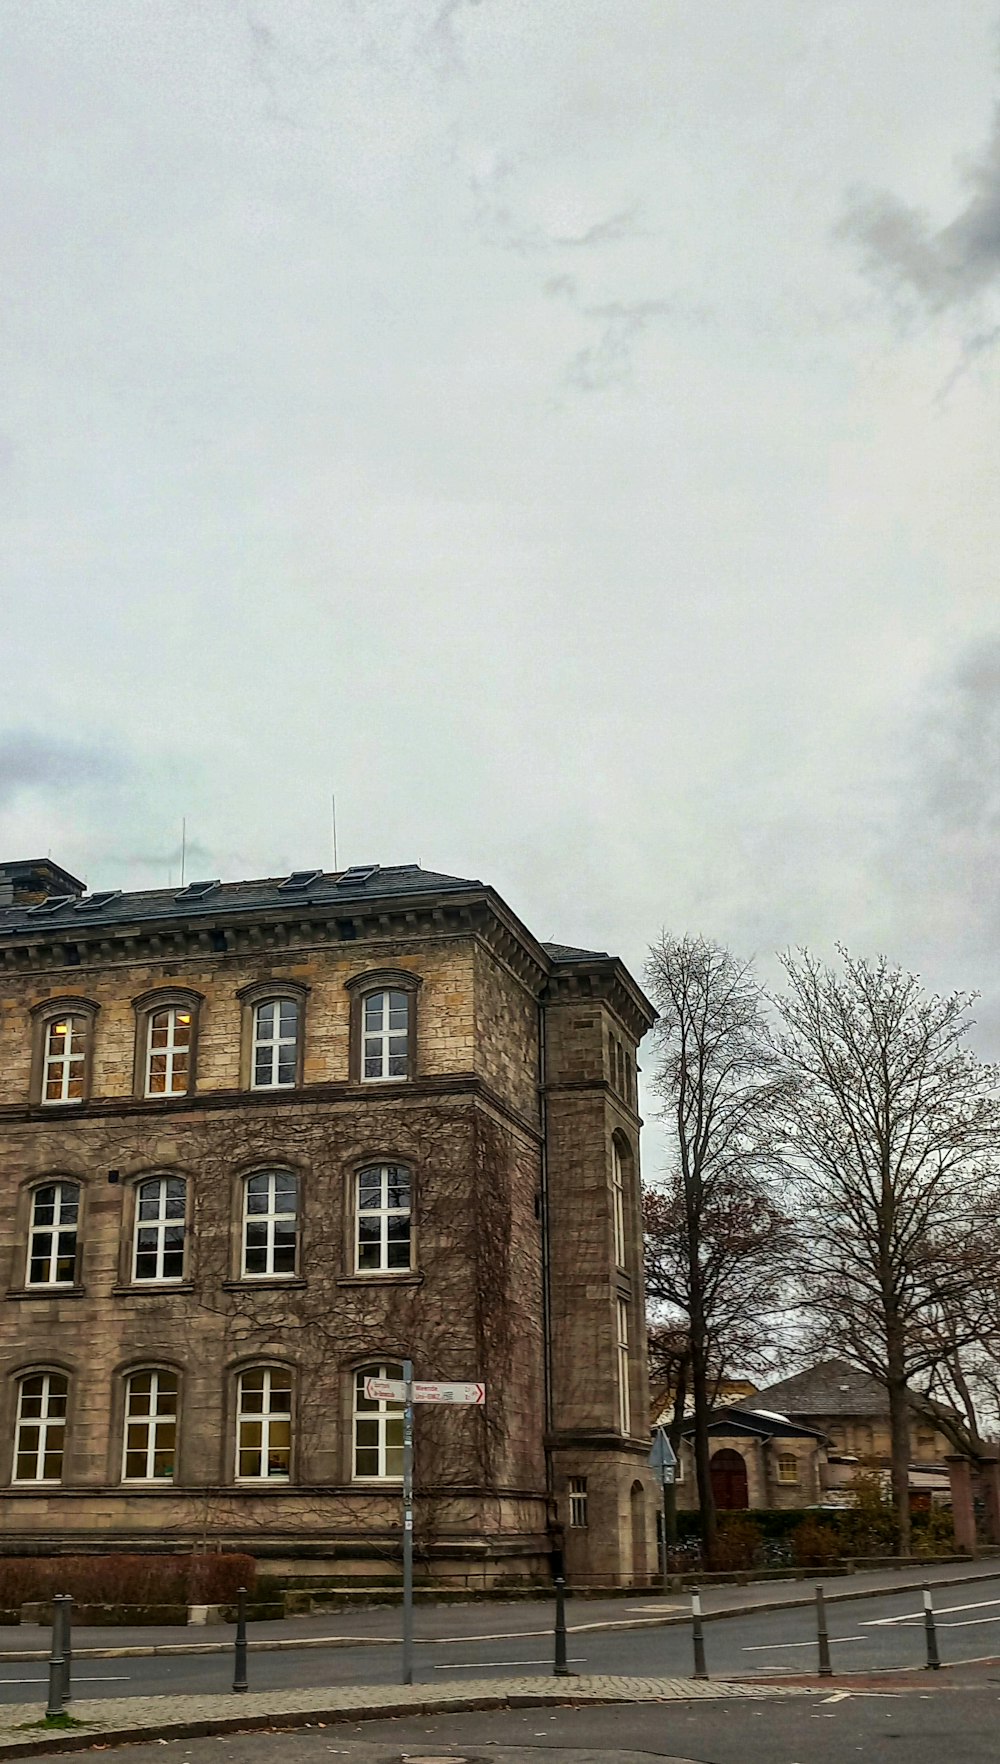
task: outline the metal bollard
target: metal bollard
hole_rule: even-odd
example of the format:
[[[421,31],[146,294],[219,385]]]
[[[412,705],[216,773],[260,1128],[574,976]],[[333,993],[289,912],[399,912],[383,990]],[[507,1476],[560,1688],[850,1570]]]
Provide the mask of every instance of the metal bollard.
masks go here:
[[[567,1641],[565,1611],[565,1580],[560,1576],[555,1579],[555,1643],[554,1676],[570,1676],[567,1658]]]
[[[237,1612],[234,1667],[233,1692],[244,1692],[248,1691],[247,1668],[246,1605],[247,1593],[245,1588],[239,1587],[237,1594]]]
[[[61,1637],[60,1650],[63,1662],[63,1671],[62,1686],[64,1703],[72,1700],[72,1615],[73,1599],[70,1594],[57,1595],[54,1602],[58,1612],[61,1612]]]
[[[936,1670],[940,1668],[940,1660],[937,1642],[935,1621],[930,1588],[927,1584],[923,1586],[924,1617],[927,1659],[925,1668]]]
[[[818,1651],[818,1667],[820,1676],[832,1676],[832,1671],[825,1606],[824,1592],[821,1584],[815,1587],[816,1598]]]
[[[48,1699],[45,1715],[46,1719],[62,1716],[64,1711],[65,1664],[61,1649],[61,1644],[63,1625],[58,1594],[53,1601],[51,1650],[48,1665]]]
[[[694,1679],[708,1679],[705,1655],[700,1590],[696,1588],[691,1592],[694,1657]]]

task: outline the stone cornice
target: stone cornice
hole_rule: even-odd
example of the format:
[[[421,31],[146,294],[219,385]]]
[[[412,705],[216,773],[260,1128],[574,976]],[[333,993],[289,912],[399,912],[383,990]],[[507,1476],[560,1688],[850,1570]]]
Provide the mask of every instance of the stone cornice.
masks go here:
[[[598,1001],[612,1009],[634,1041],[639,1042],[656,1020],[657,1013],[619,958],[611,956],[584,957],[552,964],[543,997],[548,1006],[573,1005]]]

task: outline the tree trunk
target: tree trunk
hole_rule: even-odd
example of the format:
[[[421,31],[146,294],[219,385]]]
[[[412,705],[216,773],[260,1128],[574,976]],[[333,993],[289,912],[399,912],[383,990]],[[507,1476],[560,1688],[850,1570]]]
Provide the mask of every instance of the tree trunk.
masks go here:
[[[678,1371],[675,1390],[673,1416],[667,1433],[679,1464],[681,1452],[681,1440],[688,1385],[688,1369],[686,1361],[681,1361]],[[664,1547],[675,1547],[677,1542],[677,1493],[675,1484],[668,1484],[666,1490],[665,1513],[666,1539]]]
[[[910,1443],[910,1413],[901,1338],[890,1324],[887,1360],[887,1390],[890,1414],[892,1490],[899,1532],[899,1554],[909,1556],[911,1547],[910,1496],[909,1485]]]
[[[706,1566],[711,1569],[715,1558],[717,1538],[717,1517],[710,1469],[709,1406],[704,1322],[700,1314],[700,1302],[692,1305],[691,1324],[691,1365],[695,1431],[695,1456],[702,1543]]]

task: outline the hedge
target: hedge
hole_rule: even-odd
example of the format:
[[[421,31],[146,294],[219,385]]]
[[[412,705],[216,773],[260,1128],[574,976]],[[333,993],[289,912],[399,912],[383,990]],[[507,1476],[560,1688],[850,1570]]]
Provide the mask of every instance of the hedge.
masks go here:
[[[0,1607],[17,1610],[22,1604],[50,1599],[56,1593],[69,1593],[80,1605],[153,1606],[232,1603],[240,1586],[253,1590],[257,1569],[253,1557],[234,1553],[197,1552],[167,1556],[118,1555],[112,1556],[0,1557]]]

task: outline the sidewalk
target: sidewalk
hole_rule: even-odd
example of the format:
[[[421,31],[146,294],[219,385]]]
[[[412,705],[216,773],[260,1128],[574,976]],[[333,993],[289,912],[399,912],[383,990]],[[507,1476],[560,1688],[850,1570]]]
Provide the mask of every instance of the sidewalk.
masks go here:
[[[1000,1580],[1000,1560],[866,1571],[851,1576],[803,1581],[773,1581],[745,1586],[712,1586],[702,1593],[705,1620],[809,1606],[814,1602],[814,1583],[823,1585],[828,1604],[886,1592],[919,1591],[924,1584],[948,1587],[980,1580]],[[251,1651],[388,1645],[399,1646],[401,1615],[398,1604],[329,1615],[294,1618],[251,1624],[247,1632]],[[415,1616],[417,1640],[443,1642],[551,1635],[553,1603],[552,1599],[513,1603],[472,1601],[468,1605],[418,1606]],[[190,1627],[74,1627],[73,1650],[76,1659],[113,1659],[156,1655],[219,1654],[233,1648],[233,1625],[222,1625],[201,1629]],[[639,1593],[632,1598],[568,1601],[568,1632],[661,1627],[690,1621],[690,1597],[683,1593],[667,1596]],[[19,1663],[48,1659],[49,1629],[25,1625],[0,1627],[0,1662]]]
[[[45,1702],[0,1706],[0,1759],[146,1740],[169,1740],[201,1735],[462,1711],[556,1706],[568,1704],[650,1703],[680,1700],[762,1699],[812,1695],[811,1687],[717,1681],[591,1676],[562,1678],[512,1678],[500,1681],[469,1681],[459,1689],[452,1685],[384,1686],[303,1689],[278,1692],[106,1699],[71,1702],[73,1728],[44,1728],[40,1721]]]

